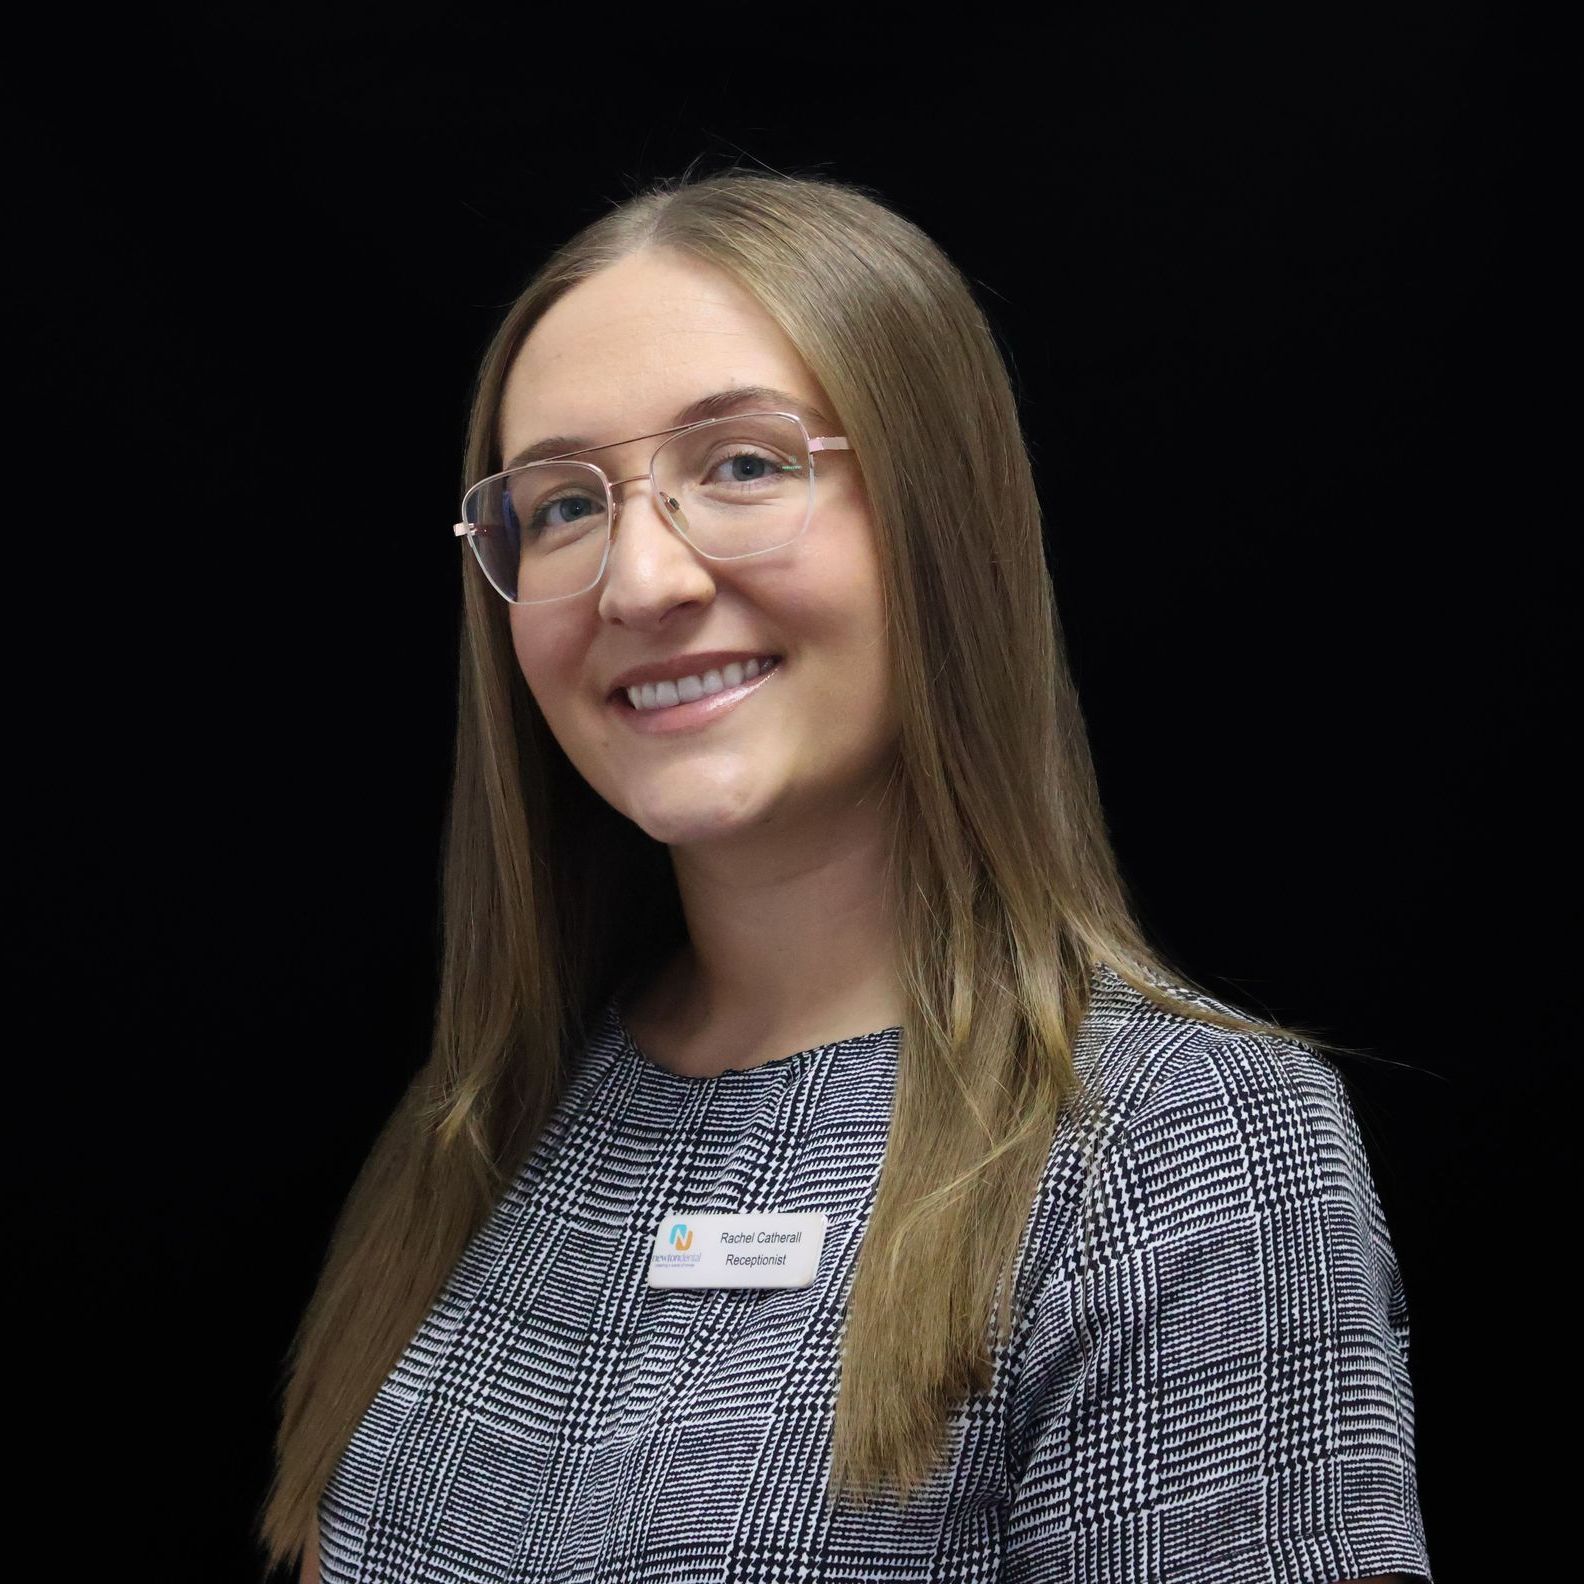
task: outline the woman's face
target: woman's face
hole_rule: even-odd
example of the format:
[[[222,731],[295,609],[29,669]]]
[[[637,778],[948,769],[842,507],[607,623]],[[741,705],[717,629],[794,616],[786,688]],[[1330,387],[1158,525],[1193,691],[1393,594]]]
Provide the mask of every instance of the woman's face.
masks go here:
[[[850,451],[816,452],[814,504],[806,531],[786,547],[736,560],[709,560],[694,551],[669,525],[643,480],[615,488],[619,509],[605,575],[595,589],[560,601],[509,607],[514,649],[527,684],[564,753],[594,790],[656,840],[674,846],[803,828],[816,833],[885,779],[899,726],[890,691],[877,550],[856,459]],[[579,436],[607,448],[587,456],[615,480],[646,474],[657,439],[609,445],[674,426],[689,402],[726,388],[760,384],[789,393],[811,436],[841,434],[824,393],[781,331],[759,306],[719,270],[670,253],[650,251],[629,256],[571,290],[540,319],[518,352],[504,387],[499,426],[504,458],[551,434]],[[710,651],[781,658],[775,670],[734,705],[675,731],[644,731],[625,697],[611,699],[616,677],[634,666],[661,661],[674,679],[707,669],[684,658]],[[759,400],[744,410],[780,410],[786,403]]]

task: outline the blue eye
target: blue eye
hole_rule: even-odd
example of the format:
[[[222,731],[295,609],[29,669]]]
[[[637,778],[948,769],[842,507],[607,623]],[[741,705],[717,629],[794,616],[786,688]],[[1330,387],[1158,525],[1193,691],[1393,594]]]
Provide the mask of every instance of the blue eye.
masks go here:
[[[508,529],[519,542],[525,537],[532,543],[563,529],[574,528],[594,517],[602,515],[602,502],[585,491],[568,490],[531,504],[525,527],[516,501],[510,491],[504,493],[502,499],[503,516]],[[562,506],[569,510],[558,519],[551,517],[551,513]]]
[[[759,465],[760,471],[748,477],[734,477],[723,481],[732,484],[750,484],[761,483],[782,473],[799,471],[794,464],[783,464],[773,457],[764,455],[756,450],[744,449],[720,458],[709,471],[713,472],[718,468],[735,462],[746,461]]]
[[[580,505],[591,510],[595,508],[596,503],[587,495],[577,494],[566,494],[541,503],[531,516],[529,526],[535,533],[559,527],[572,526],[582,518],[577,516],[570,520],[556,523],[547,523],[545,519],[548,513],[558,506]]]

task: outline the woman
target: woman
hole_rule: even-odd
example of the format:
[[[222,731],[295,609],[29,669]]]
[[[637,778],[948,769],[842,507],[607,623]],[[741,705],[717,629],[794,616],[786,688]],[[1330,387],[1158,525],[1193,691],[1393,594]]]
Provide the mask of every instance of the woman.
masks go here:
[[[1003,360],[964,280],[930,240],[860,187],[732,172],[640,193],[560,248],[513,305],[483,360],[466,447],[462,688],[445,872],[443,973],[432,1057],[386,1126],[350,1196],[290,1358],[264,1545],[308,1579],[1327,1580],[1430,1576],[1417,1498],[1404,1291],[1345,1087],[1311,1035],[1248,1016],[1198,990],[1143,939],[1111,855],[1044,562],[1039,507]]]

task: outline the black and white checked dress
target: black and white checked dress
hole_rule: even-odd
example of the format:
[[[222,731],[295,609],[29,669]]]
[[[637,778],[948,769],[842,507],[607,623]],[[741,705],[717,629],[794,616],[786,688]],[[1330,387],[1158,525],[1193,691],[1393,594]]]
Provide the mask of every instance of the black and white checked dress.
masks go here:
[[[1089,1181],[1087,1249],[1077,1213],[1086,1178],[1074,1124],[1063,1122],[1031,1210],[1017,1269],[1018,1319],[987,1392],[960,1406],[951,1423],[948,1458],[904,1509],[888,1498],[865,1512],[825,1496],[844,1302],[886,1143],[900,1032],[888,1029],[706,1079],[677,1076],[647,1060],[608,1006],[547,1132],[468,1250],[353,1435],[319,1504],[323,1584],[599,1581],[603,1584],[937,1581],[1327,1584],[1391,1571],[1431,1578],[1417,1492],[1405,1293],[1352,1108],[1330,1065],[1301,1046],[1229,1033],[1155,1008],[1100,966],[1075,1058],[1107,1113]],[[645,1271],[659,1218],[672,1212],[826,1211],[830,1221],[814,1284],[804,1289],[649,1289]]]

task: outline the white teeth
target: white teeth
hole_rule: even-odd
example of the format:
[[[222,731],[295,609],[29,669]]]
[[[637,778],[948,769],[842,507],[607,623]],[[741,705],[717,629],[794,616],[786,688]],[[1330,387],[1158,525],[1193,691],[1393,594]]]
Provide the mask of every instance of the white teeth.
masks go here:
[[[731,662],[722,668],[709,670],[702,675],[692,675],[674,680],[630,686],[625,690],[634,709],[652,709],[669,707],[681,702],[690,702],[706,695],[739,686],[771,667],[773,656],[760,659],[751,659],[745,663]]]

